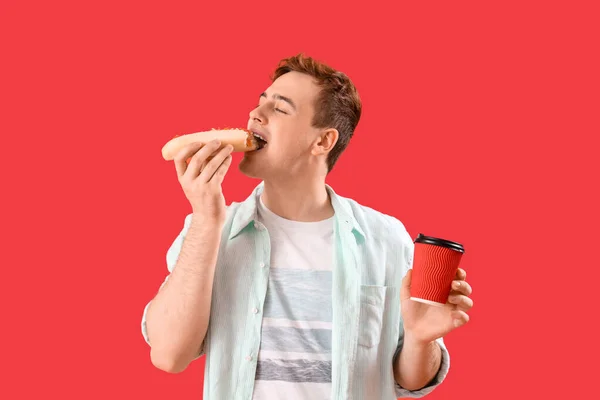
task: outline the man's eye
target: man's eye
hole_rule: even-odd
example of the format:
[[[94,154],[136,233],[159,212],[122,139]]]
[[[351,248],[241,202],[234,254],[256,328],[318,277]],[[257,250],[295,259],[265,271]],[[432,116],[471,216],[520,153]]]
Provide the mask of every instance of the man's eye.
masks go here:
[[[286,112],[278,108],[275,108],[276,111],[284,114],[288,114]]]

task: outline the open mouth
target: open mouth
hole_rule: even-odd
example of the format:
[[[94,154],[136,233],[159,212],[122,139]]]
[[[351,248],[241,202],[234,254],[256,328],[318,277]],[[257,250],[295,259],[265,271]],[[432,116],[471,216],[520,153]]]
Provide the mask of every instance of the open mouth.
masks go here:
[[[257,150],[263,149],[263,148],[267,146],[267,141],[259,134],[255,132],[252,132],[258,146]]]

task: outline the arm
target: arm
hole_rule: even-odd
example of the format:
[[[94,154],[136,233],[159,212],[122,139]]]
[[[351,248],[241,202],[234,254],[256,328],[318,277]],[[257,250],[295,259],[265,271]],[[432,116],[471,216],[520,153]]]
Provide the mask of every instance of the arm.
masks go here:
[[[414,244],[408,233],[404,232],[403,238],[399,239],[405,243],[404,251],[399,254],[400,258],[399,262],[406,272],[402,278],[400,298],[400,307],[401,311],[398,343],[393,360],[393,374],[396,385],[396,396],[403,398],[420,398],[434,391],[445,379],[449,371],[450,363],[450,356],[443,339],[444,331],[436,329],[445,324],[440,321],[438,313],[442,310],[436,307],[430,308],[426,305],[410,300],[410,289],[414,252]],[[431,332],[432,328],[436,332]]]
[[[208,330],[214,274],[220,246],[221,235],[225,219],[226,207],[221,185],[231,162],[231,152],[233,147],[229,145],[222,148],[220,141],[216,140],[205,145],[200,143],[191,143],[180,151],[174,159],[179,182],[192,207],[193,213],[188,216],[184,230],[173,247],[175,251],[180,250],[175,261],[169,261],[170,275],[154,298],[147,307],[142,326],[146,339],[151,346],[151,361],[157,368],[174,373],[183,371],[202,349],[204,339]]]
[[[425,346],[412,344],[415,340],[410,338],[410,334],[403,332],[402,322],[401,324],[401,331],[396,352],[393,359],[393,374],[396,385],[396,396],[399,398],[421,398],[433,392],[445,379],[449,371],[450,365],[450,356],[445,344],[443,338],[439,338]]]
[[[403,348],[399,355],[396,359],[393,365],[395,381],[403,388],[407,390],[415,391],[423,388],[435,378],[440,369],[442,356],[442,352],[440,347],[436,341],[425,343],[420,343],[407,336],[404,341]]]
[[[210,313],[213,282],[221,235],[222,227],[202,220],[201,216],[192,213],[190,223],[184,238],[177,261],[168,279],[148,306],[145,318],[146,329],[148,340],[151,345],[151,360],[156,367],[167,372],[177,373],[182,371],[197,357],[208,328]]]
[[[409,268],[402,281],[401,290],[401,322],[399,342],[393,368],[394,377],[398,385],[397,390],[398,397],[421,397],[429,393],[443,381],[448,374],[449,366],[449,354],[444,343],[443,338],[451,332],[464,325],[469,321],[468,311],[473,307],[473,301],[469,297],[472,291],[470,284],[466,282],[466,273],[462,268],[458,268],[448,299],[445,305],[441,307],[420,303],[410,299],[410,291],[414,250],[414,246],[411,242],[405,253],[405,265]]]

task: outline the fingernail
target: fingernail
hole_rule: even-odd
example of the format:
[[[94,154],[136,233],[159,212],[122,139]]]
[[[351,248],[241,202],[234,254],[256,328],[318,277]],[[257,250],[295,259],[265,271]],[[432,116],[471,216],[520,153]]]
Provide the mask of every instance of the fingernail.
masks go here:
[[[455,319],[454,322],[454,326],[457,327],[461,326],[462,325],[462,321],[457,319]]]
[[[456,281],[452,283],[454,284],[453,285],[455,289],[458,289],[460,286],[460,282]]]

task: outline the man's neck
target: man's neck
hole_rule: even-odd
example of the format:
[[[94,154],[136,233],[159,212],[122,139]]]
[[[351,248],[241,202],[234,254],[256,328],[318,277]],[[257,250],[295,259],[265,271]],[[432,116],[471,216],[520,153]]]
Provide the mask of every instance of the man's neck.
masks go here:
[[[334,211],[326,187],[324,178],[320,179],[309,179],[305,174],[305,179],[294,179],[284,183],[279,182],[275,183],[270,181],[264,181],[264,188],[261,197],[266,207],[274,213],[285,219],[302,222],[314,222],[323,220],[329,218],[334,215]]]

